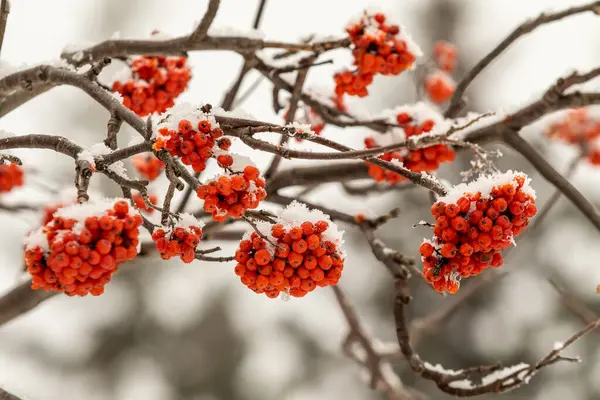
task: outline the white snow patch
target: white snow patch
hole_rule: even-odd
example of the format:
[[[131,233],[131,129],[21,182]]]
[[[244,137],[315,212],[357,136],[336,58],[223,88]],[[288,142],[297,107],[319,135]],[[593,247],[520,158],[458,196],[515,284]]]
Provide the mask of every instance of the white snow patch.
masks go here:
[[[49,246],[46,235],[42,226],[40,228],[32,232],[26,237],[24,241],[25,249],[28,250],[32,249],[39,248],[46,254],[49,250]]]
[[[521,363],[493,372],[487,375],[482,378],[482,385],[484,386],[500,380],[504,380],[514,374],[518,372],[517,377],[520,381],[523,379],[529,370],[529,364],[524,363]]]
[[[449,383],[449,386],[453,388],[467,390],[473,389],[475,387],[471,381],[467,379],[463,380],[453,381]]]
[[[424,363],[425,368],[430,371],[436,372],[442,374],[453,376],[459,375],[463,373],[463,370],[453,370],[444,368],[441,364],[438,364],[434,365],[426,361]]]

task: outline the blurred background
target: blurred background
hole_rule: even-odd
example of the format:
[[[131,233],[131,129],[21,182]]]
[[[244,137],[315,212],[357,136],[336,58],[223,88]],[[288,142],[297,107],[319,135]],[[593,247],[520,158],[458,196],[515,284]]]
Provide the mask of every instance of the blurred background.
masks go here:
[[[348,329],[330,290],[317,290],[305,298],[282,301],[256,295],[240,284],[233,272],[233,264],[163,262],[156,257],[140,257],[114,277],[103,296],[79,298],[54,297],[27,314],[0,327],[0,386],[24,399],[207,400],[232,399],[379,399],[385,396],[370,389],[360,367],[343,356],[340,345]],[[600,314],[600,297],[594,291],[600,280],[598,233],[569,202],[561,199],[535,235],[524,235],[502,269],[510,273],[479,290],[448,323],[427,334],[417,347],[424,359],[454,369],[478,364],[533,362],[583,326],[583,322],[566,308],[546,278],[553,279]],[[346,23],[367,7],[375,6],[406,27],[428,56],[435,41],[444,39],[458,44],[461,75],[523,21],[544,11],[582,3],[574,0],[383,0],[370,2],[359,0],[268,0],[260,31],[268,38],[294,42],[310,34],[342,36]],[[172,35],[186,34],[203,15],[207,1],[107,0],[13,0],[1,59],[15,65],[44,63],[57,59],[65,45],[85,45],[111,37],[145,37],[155,28]],[[584,71],[600,65],[600,17],[586,14],[545,26],[520,40],[478,77],[468,91],[470,108],[479,112],[511,110],[537,97],[560,76],[574,67]],[[86,147],[103,139],[108,113],[75,88],[56,88],[1,119],[0,128],[18,134],[38,133],[63,135]],[[348,255],[341,284],[370,335],[393,344],[392,281],[385,268],[374,259],[360,233],[345,226]],[[379,214],[400,206],[402,214],[379,232],[388,246],[417,257],[420,240],[430,232],[410,226],[429,215],[429,195],[422,189],[365,196],[348,196],[338,184],[327,184],[306,198],[351,213]],[[582,364],[559,364],[544,370],[526,386],[503,396],[507,399],[600,399],[600,332],[591,334],[566,351],[567,355],[582,357]],[[243,60],[235,53],[193,52],[189,59],[194,75],[189,88],[179,101],[218,103],[238,72]],[[26,187],[1,199],[5,202],[49,203],[54,198],[45,188],[72,186],[73,161],[50,152],[16,151],[30,170]],[[22,237],[39,222],[39,213],[8,214],[0,212],[1,240],[0,292],[7,291],[21,280]],[[349,101],[350,110],[373,113],[418,99],[415,73],[406,73],[399,77],[376,79],[369,98]],[[250,28],[258,0],[223,0],[213,27]],[[526,138],[560,171],[564,171],[576,152],[542,137],[544,121],[527,128]],[[416,319],[436,311],[449,300],[434,293],[418,276],[410,281],[415,299],[410,310]],[[333,90],[333,73],[351,62],[347,50],[326,53],[335,63],[310,70],[306,87]],[[263,80],[252,96],[239,106],[259,119],[282,122],[271,108],[271,85]],[[554,190],[525,161],[506,148],[498,166],[528,172],[541,205]],[[581,164],[571,181],[592,202],[600,206],[600,171]],[[449,399],[429,382],[416,379],[401,358],[392,365],[403,381],[435,399]],[[327,126],[324,136],[358,147],[368,132],[362,128],[342,129]],[[440,176],[455,184],[460,182],[459,171],[468,168],[469,154],[461,154],[456,163],[441,168]],[[100,177],[93,178],[94,191],[118,196],[117,188]],[[270,156],[251,152],[238,143],[235,150],[250,154],[261,167],[269,164]],[[218,243],[226,256],[235,252],[235,242]],[[259,76],[254,72],[247,76],[241,92],[253,84]],[[121,144],[134,134],[124,126]],[[164,182],[153,186],[154,193],[164,193]],[[285,161],[282,168],[309,163]],[[309,144],[292,144],[298,148],[310,148]],[[190,210],[199,208],[192,199]],[[462,282],[468,287],[476,278]]]

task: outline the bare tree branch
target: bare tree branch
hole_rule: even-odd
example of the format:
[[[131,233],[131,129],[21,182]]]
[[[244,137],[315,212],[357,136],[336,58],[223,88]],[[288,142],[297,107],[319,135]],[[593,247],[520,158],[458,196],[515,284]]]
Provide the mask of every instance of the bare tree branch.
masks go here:
[[[220,4],[220,0],[209,0],[209,5],[208,3],[207,9],[201,21],[195,31],[190,34],[189,39],[190,44],[201,41],[207,36],[210,27],[216,16]]]
[[[463,96],[468,86],[478,75],[514,42],[521,37],[531,32],[540,26],[557,21],[564,18],[587,12],[595,12],[600,5],[600,1],[595,1],[579,6],[571,7],[562,11],[548,14],[543,13],[534,20],[527,21],[519,26],[490,52],[473,67],[458,84],[444,116],[451,118],[457,116],[464,106],[465,102]]]

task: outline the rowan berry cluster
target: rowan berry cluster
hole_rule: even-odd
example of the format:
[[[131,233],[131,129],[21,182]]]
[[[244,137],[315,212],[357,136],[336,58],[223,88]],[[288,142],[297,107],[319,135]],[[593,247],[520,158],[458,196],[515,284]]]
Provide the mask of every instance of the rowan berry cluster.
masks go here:
[[[138,193],[134,193],[136,194],[133,194],[133,201],[136,208],[141,211],[151,214],[155,211],[155,209],[148,205],[146,203],[142,195]],[[149,202],[153,205],[157,205],[158,199],[156,195],[152,194],[151,193],[148,197]]]
[[[191,263],[195,258],[195,251],[203,235],[201,228],[203,224],[187,213],[181,216],[181,222],[173,226],[167,227],[157,227],[152,234],[152,238],[155,243],[161,258],[167,260],[178,255],[184,263]]]
[[[206,161],[214,155],[214,149],[216,145],[225,150],[232,146],[229,138],[222,138],[223,132],[213,116],[198,109],[193,109],[188,103],[171,109],[166,118],[160,122],[157,128],[157,137],[153,146],[154,150],[166,149],[172,156],[181,157],[182,164],[191,165],[194,172],[202,172],[206,167]],[[222,158],[219,163],[223,162]]]
[[[23,175],[24,175],[22,167],[17,164],[10,162],[4,162],[0,160],[0,193],[7,192],[11,191],[14,188],[19,187],[23,185]]]
[[[586,147],[586,152],[585,156],[588,162],[593,165],[600,165],[600,149],[596,143],[600,136],[600,119],[591,112],[591,109],[585,108],[576,108],[568,111],[563,119],[550,125],[545,132],[548,137],[566,142],[566,143],[574,145]]]
[[[220,175],[200,186],[197,191],[197,196],[204,201],[204,211],[211,213],[213,220],[220,222],[224,221],[228,216],[234,218],[241,218],[247,209],[256,209],[261,201],[266,198],[265,183],[257,168],[251,165],[248,165],[243,168],[243,172],[234,172]]]
[[[457,49],[453,44],[443,41],[438,41],[435,45],[433,51],[433,59],[437,67],[426,75],[424,81],[424,86],[426,94],[431,101],[437,104],[443,103],[451,98],[454,93],[456,88],[456,84],[450,74],[455,70],[457,62]]]
[[[437,219],[433,231],[434,235],[431,241],[425,240],[419,248],[423,263],[423,276],[437,292],[457,293],[460,279],[478,275],[487,267],[499,268],[503,263],[501,251],[514,243],[514,238],[524,230],[537,211],[535,204],[535,193],[528,185],[529,179],[523,174],[509,171],[504,174],[481,178],[471,183],[457,186],[450,195],[439,199],[431,208],[431,213]]]
[[[311,218],[301,223],[286,221],[286,213],[294,213],[296,218],[309,209],[295,201],[282,214],[282,223],[271,225],[266,223],[259,228],[263,233],[254,232],[241,242],[235,256],[237,263],[233,271],[240,277],[242,283],[257,293],[262,293],[271,298],[276,298],[283,292],[295,297],[303,297],[317,287],[324,287],[337,284],[341,276],[344,265],[344,257],[341,251],[336,227],[326,220],[315,220]],[[265,238],[269,239],[270,243]]]
[[[441,163],[452,162],[455,157],[455,153],[448,145],[433,145],[428,147],[411,150],[403,149],[396,150],[382,154],[379,158],[385,161],[394,161],[401,162],[405,168],[415,172],[432,172],[437,170]],[[391,136],[397,135],[399,140],[423,134],[432,132],[438,119],[427,106],[419,102],[414,108],[401,107],[395,110],[395,122],[402,128],[389,133],[386,140],[395,139]],[[401,175],[372,164],[368,163],[369,175],[377,182],[385,181],[391,184],[397,183],[406,179]],[[381,147],[374,137],[367,137],[364,142],[367,149]]]
[[[161,174],[165,167],[163,162],[151,153],[144,153],[142,154],[136,154],[132,159],[133,164],[136,169],[140,175],[144,177],[150,181],[154,180]]]
[[[145,116],[155,112],[162,113],[174,105],[174,100],[186,89],[191,76],[191,69],[186,65],[187,57],[142,56],[131,60],[131,67],[132,78],[124,82],[116,81],[112,84],[112,90],[123,96],[123,105],[133,111],[140,116]]]
[[[387,75],[397,75],[412,67],[420,52],[418,48],[406,34],[400,26],[387,23],[385,15],[380,13],[372,14],[365,12],[358,22],[349,24],[346,30],[349,35],[353,45],[352,53],[354,58],[353,64],[357,67],[354,71],[347,70],[336,74],[334,78],[336,85],[336,95],[341,96],[345,94],[364,97],[368,94],[367,86],[371,84],[373,78],[376,74]]]
[[[142,218],[130,205],[128,201],[123,199],[112,200],[64,207],[55,213],[51,221],[27,237],[25,258],[27,269],[32,277],[32,289],[39,289],[63,292],[70,296],[77,295],[83,296],[88,294],[99,295],[104,292],[104,286],[109,282],[121,263],[136,257],[139,240],[139,228],[142,223]]]

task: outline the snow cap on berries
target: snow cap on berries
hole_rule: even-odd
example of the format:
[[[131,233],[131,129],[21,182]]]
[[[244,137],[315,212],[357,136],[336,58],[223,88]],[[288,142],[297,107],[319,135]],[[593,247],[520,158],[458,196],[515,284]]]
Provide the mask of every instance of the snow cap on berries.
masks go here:
[[[459,184],[451,188],[446,195],[437,199],[437,202],[454,203],[461,197],[467,194],[481,193],[481,197],[489,197],[494,187],[506,184],[517,186],[517,182],[516,177],[521,177],[525,180],[521,190],[532,197],[535,201],[536,195],[535,191],[530,185],[531,179],[525,173],[516,171],[509,170],[505,172],[482,176],[471,182]]]
[[[206,113],[201,110],[203,105],[194,105],[188,102],[184,102],[176,105],[170,108],[158,117],[158,123],[155,125],[152,138],[155,138],[160,135],[159,129],[166,128],[169,130],[173,130],[178,131],[178,125],[181,120],[187,120],[193,125],[194,129],[198,126],[198,122],[205,120],[210,121],[212,130],[219,127],[219,125],[212,113]]]
[[[310,210],[305,204],[297,201],[293,201],[282,211],[277,222],[283,224],[286,229],[294,226],[298,226],[305,222],[310,222],[315,223],[319,221],[326,221],[329,225],[328,229],[323,234],[323,238],[336,244],[340,249],[344,242],[343,237],[344,231],[339,230],[337,225],[333,223],[328,215],[317,209]]]

